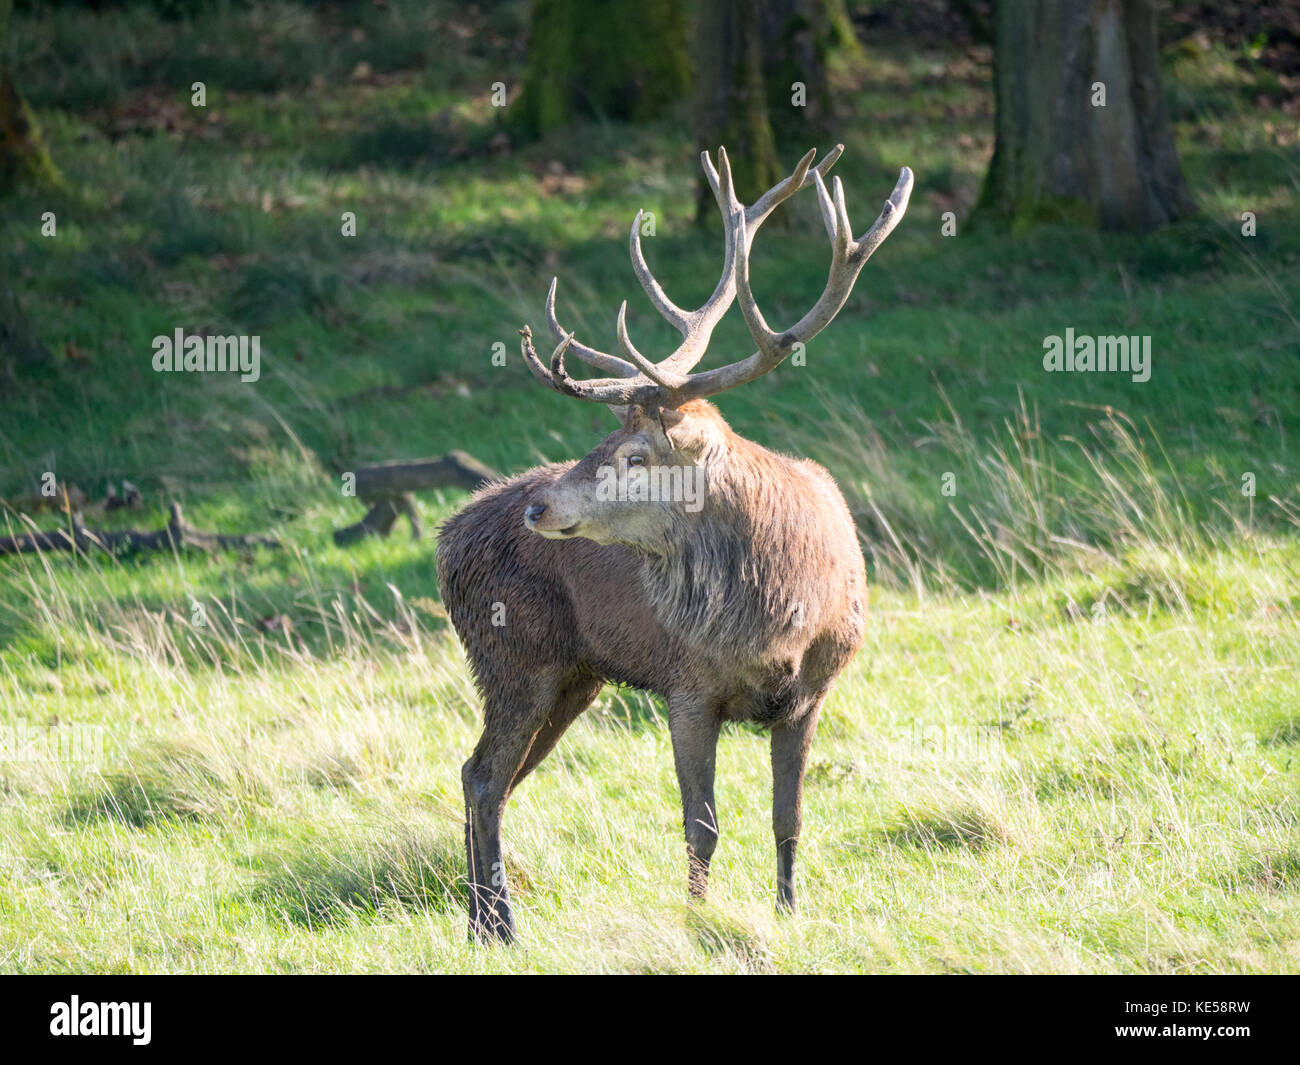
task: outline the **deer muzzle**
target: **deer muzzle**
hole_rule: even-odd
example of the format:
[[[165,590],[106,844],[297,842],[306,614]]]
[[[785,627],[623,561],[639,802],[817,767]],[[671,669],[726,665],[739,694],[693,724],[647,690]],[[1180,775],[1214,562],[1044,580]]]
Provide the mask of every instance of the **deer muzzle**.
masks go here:
[[[564,539],[577,535],[580,522],[571,521],[546,503],[532,503],[524,508],[524,524],[531,531],[550,539]]]

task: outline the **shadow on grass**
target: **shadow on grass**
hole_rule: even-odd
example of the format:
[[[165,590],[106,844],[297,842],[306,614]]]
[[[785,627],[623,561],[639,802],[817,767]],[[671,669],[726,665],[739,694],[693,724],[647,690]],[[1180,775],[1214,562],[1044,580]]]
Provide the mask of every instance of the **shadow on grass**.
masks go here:
[[[1038,775],[1035,782],[1035,795],[1041,800],[1079,796],[1111,798],[1119,794],[1124,787],[1124,782],[1121,772],[1094,753],[1082,761],[1053,763]]]
[[[396,118],[378,113],[362,116],[361,128],[349,134],[317,141],[305,149],[305,162],[310,166],[331,172],[346,171],[368,166],[397,171],[431,170],[444,166],[459,157],[484,151],[492,132],[488,123],[457,128],[441,114],[430,118]]]
[[[1260,738],[1261,744],[1268,747],[1294,746],[1300,743],[1300,715],[1295,715],[1278,721],[1272,729],[1265,732]]]
[[[712,957],[734,957],[747,972],[757,974],[775,973],[776,965],[770,950],[760,935],[734,918],[704,905],[691,905],[686,914],[686,924],[702,951]]]
[[[1219,881],[1225,891],[1234,893],[1244,890],[1279,893],[1284,892],[1295,892],[1300,886],[1300,849],[1293,848],[1282,851],[1258,853],[1248,857],[1235,869],[1220,876]]]
[[[1300,886],[1300,850],[1294,849],[1285,852],[1260,856],[1243,866],[1242,873],[1246,880],[1257,888],[1275,891],[1293,891]]]
[[[252,900],[293,924],[307,927],[338,924],[351,916],[374,917],[387,907],[445,912],[468,906],[463,839],[459,835],[418,836],[410,832],[387,839],[377,839],[332,850],[301,854],[287,859],[263,859],[258,865],[280,864],[279,870],[265,874],[252,891]],[[512,888],[525,879],[512,869]]]
[[[168,821],[189,821],[226,824],[241,817],[249,805],[264,806],[270,795],[270,782],[233,758],[180,740],[155,743],[132,755],[127,764],[101,774],[97,785],[71,797],[64,816],[68,822],[86,824],[110,819],[138,829]]]
[[[882,830],[881,837],[891,844],[929,849],[982,851],[1009,842],[1011,837],[1009,830],[987,812],[971,805],[960,805],[946,811],[930,811],[923,813],[903,812],[893,823]]]

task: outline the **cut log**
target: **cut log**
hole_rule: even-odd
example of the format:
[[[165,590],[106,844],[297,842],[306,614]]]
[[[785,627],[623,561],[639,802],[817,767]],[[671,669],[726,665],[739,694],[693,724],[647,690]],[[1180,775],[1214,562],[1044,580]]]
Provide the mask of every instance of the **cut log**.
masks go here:
[[[465,452],[454,450],[442,457],[410,461],[394,461],[362,467],[356,471],[356,490],[358,498],[367,504],[430,488],[449,486],[473,490],[498,476],[496,472]]]
[[[438,487],[457,487],[472,491],[499,476],[496,472],[464,451],[454,450],[441,457],[410,461],[400,460],[362,467],[355,471],[355,486],[357,498],[371,507],[360,521],[332,533],[335,543],[343,547],[371,535],[388,536],[399,517],[404,516],[410,521],[413,540],[423,536],[418,507],[412,493]]]

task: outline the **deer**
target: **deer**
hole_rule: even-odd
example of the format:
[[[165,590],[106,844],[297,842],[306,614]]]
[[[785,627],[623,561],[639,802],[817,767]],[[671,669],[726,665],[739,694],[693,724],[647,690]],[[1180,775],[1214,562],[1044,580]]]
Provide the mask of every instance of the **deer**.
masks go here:
[[[825,328],[843,307],[865,262],[894,229],[907,209],[914,177],[906,166],[873,226],[854,239],[838,175],[829,192],[824,178],[844,149],[839,144],[819,164],[810,150],[790,174],[749,205],[739,202],[725,148],[700,160],[723,221],[723,269],[712,295],[692,312],[672,303],[652,274],[640,247],[641,211],[633,221],[628,247],[634,271],[652,305],[683,337],[675,351],[656,362],[644,356],[628,335],[625,300],[615,319],[620,356],[587,347],[557,322],[555,277],[546,296],[545,319],[557,344],[547,364],[538,357],[528,325],[520,329],[522,358],[537,381],[566,398],[608,405],[621,425],[581,460],[541,466],[483,488],[438,532],[437,572],[445,609],[462,643],[484,706],[482,735],[462,768],[470,938],[511,942],[516,928],[501,850],[501,823],[508,799],[609,682],[664,698],[683,813],[689,899],[703,899],[720,830],[714,792],[716,746],[724,722],[751,722],[770,731],[778,911],[792,912],[796,905],[795,857],[801,831],[803,781],[812,739],[829,688],[863,643],[867,608],[866,567],[851,512],[831,475],[816,463],[776,453],[735,433],[707,398],[765,376]],[[755,234],[781,203],[805,187],[814,187],[832,254],[825,291],[803,317],[783,332],[770,328],[751,291],[749,256]],[[736,300],[757,350],[742,360],[696,373],[716,326]],[[608,376],[574,379],[565,367],[568,354]]]

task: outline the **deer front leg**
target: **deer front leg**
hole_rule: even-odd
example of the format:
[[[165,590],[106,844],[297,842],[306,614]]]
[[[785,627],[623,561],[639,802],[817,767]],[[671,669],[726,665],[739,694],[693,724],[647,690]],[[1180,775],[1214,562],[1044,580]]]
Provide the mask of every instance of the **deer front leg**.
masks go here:
[[[465,836],[469,887],[469,929],[471,937],[484,942],[492,937],[509,943],[513,938],[515,929],[501,853],[500,825],[506,799],[505,791],[516,768],[503,769],[494,766],[491,759],[479,756],[488,737],[486,731],[475,753],[463,766],[462,773],[466,810]]]
[[[777,905],[780,910],[792,912],[796,909],[795,858],[801,826],[803,781],[807,758],[821,707],[820,697],[803,716],[790,723],[774,727],[771,737],[771,755],[773,774],[773,827],[777,853]]]
[[[510,943],[515,931],[500,842],[501,819],[514,781],[523,766],[536,736],[556,702],[556,683],[543,675],[533,684],[511,685],[518,690],[494,692],[487,700],[484,731],[469,760],[463,765],[462,774],[466,811],[465,833],[469,888],[469,921],[471,937],[481,940],[495,938]]]
[[[719,832],[714,794],[715,757],[721,721],[708,700],[693,694],[681,694],[669,698],[669,721],[675,764],[683,806],[683,817],[688,863],[688,889],[692,898],[703,898],[706,892],[710,860],[716,846]]]

